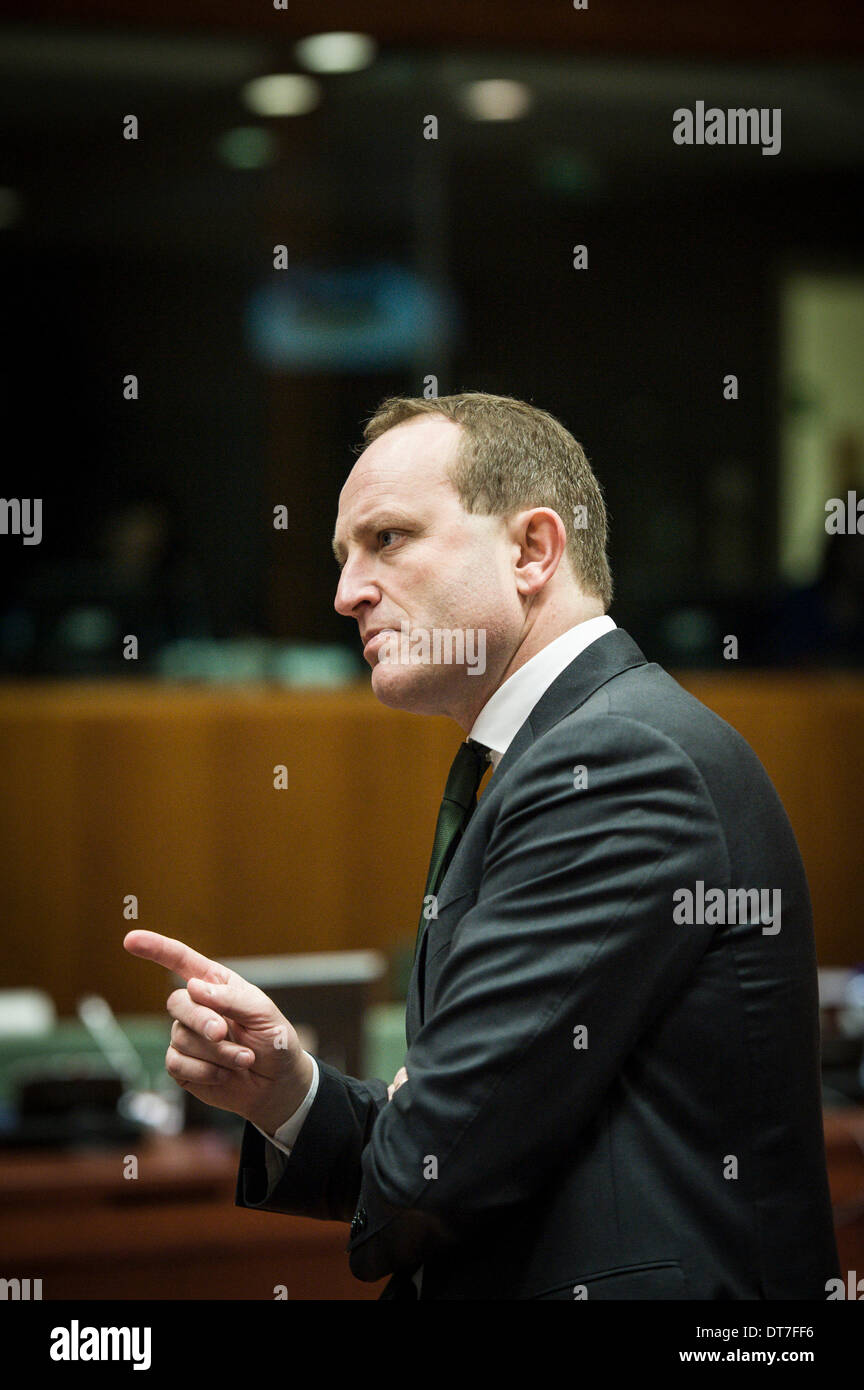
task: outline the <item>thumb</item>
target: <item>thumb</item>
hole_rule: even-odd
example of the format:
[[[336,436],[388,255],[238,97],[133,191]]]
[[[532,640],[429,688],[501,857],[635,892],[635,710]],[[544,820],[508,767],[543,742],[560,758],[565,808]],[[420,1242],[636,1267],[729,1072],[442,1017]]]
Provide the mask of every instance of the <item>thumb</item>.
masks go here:
[[[408,1075],[404,1066],[399,1069],[394,1077],[393,1081],[388,1088],[388,1099],[392,1100],[394,1094],[408,1079]]]

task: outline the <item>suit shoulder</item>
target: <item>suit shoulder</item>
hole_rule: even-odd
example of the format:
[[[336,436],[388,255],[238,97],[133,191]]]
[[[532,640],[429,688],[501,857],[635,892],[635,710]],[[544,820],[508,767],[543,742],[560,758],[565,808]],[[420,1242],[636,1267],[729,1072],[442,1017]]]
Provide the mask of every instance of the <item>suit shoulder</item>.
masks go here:
[[[767,773],[754,750],[737,729],[683,687],[675,678],[654,662],[626,671],[605,685],[568,718],[585,719],[603,715],[614,717],[609,736],[618,720],[639,726],[648,740],[654,735],[666,740],[703,773],[718,765],[769,781]],[[634,727],[631,737],[638,737]]]

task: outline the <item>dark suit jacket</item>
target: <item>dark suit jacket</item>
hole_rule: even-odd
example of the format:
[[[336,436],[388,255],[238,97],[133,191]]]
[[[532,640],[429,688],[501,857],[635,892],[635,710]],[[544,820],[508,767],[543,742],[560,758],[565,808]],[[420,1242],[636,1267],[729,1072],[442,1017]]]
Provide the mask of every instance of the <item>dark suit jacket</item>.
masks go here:
[[[236,1199],[239,1205],[351,1222],[349,1266],[362,1281],[394,1274],[383,1297],[415,1296],[409,1275],[423,1264],[422,1299],[825,1299],[825,1281],[838,1273],[823,1142],[816,972],[810,900],[800,855],[784,809],[760,761],[736,731],[688,694],[619,628],[595,640],[550,686],[520,730],[487,785],[440,888],[437,914],[424,929],[407,999],[407,1081],[389,1104],[384,1080],[357,1081],[320,1062],[320,1089],[279,1182],[269,1192],[260,1133],[246,1125]],[[781,890],[780,930],[769,920],[676,923],[674,893],[713,889]],[[588,786],[574,787],[578,766],[586,768]]]

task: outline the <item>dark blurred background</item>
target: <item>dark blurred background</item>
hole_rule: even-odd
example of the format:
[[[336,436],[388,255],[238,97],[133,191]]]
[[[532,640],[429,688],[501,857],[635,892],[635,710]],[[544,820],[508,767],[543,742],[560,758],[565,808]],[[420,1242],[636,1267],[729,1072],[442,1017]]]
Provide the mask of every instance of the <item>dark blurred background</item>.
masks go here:
[[[597,15],[544,4],[480,7],[491,23],[483,40],[457,6],[436,6],[434,24],[388,15],[383,29],[318,51],[295,47],[304,29],[299,12],[186,11],[181,30],[158,7],[111,5],[112,23],[98,23],[99,7],[68,4],[63,22],[8,26],[0,38],[0,289],[3,305],[4,494],[43,497],[43,542],[36,548],[4,538],[0,659],[9,673],[159,670],[162,645],[182,638],[341,643],[357,658],[355,625],[332,612],[335,571],[328,549],[337,499],[364,421],[384,394],[477,389],[521,396],[557,414],[583,443],[608,493],[617,621],[672,665],[724,665],[722,635],[738,634],[740,664],[862,663],[864,539],[826,537],[824,500],[864,486],[864,273],[858,196],[864,147],[862,70],[835,12],[813,14],[806,46],[786,5],[772,8],[774,44],[751,25],[733,36],[711,6],[667,6],[649,35],[642,19],[627,50],[627,6],[606,38]],[[695,104],[782,109],[782,146],[774,156],[750,146],[682,147],[672,141],[672,110]],[[137,667],[120,655],[118,629],[140,634]],[[290,530],[273,531],[273,506],[288,506]],[[573,246],[588,246],[588,269],[573,269]],[[738,400],[723,399],[726,374],[738,376]],[[138,117],[138,139],[122,138],[127,113]],[[123,397],[127,374],[138,376],[138,399]],[[273,269],[274,246],[286,247],[286,269]],[[437,117],[437,140],[423,138],[428,115]]]

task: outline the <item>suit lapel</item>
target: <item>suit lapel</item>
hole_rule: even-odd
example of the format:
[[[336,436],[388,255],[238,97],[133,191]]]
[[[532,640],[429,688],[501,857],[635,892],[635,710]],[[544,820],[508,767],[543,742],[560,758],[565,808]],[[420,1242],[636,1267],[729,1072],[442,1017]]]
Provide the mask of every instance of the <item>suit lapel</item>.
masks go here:
[[[571,662],[542,695],[514,737],[494,772],[492,780],[498,785],[506,774],[532,743],[582,704],[609,680],[636,666],[646,663],[646,658],[632,638],[622,629],[616,628],[593,642]]]
[[[568,665],[543,694],[515,735],[487,784],[484,795],[499,791],[502,781],[534,742],[582,704],[609,680],[636,666],[647,664],[645,656],[632,638],[623,629],[617,628],[595,640]],[[428,923],[424,928],[410,980],[406,1002],[406,1040],[409,1047],[423,1021],[424,969]],[[447,880],[446,874],[439,891],[442,898]]]

